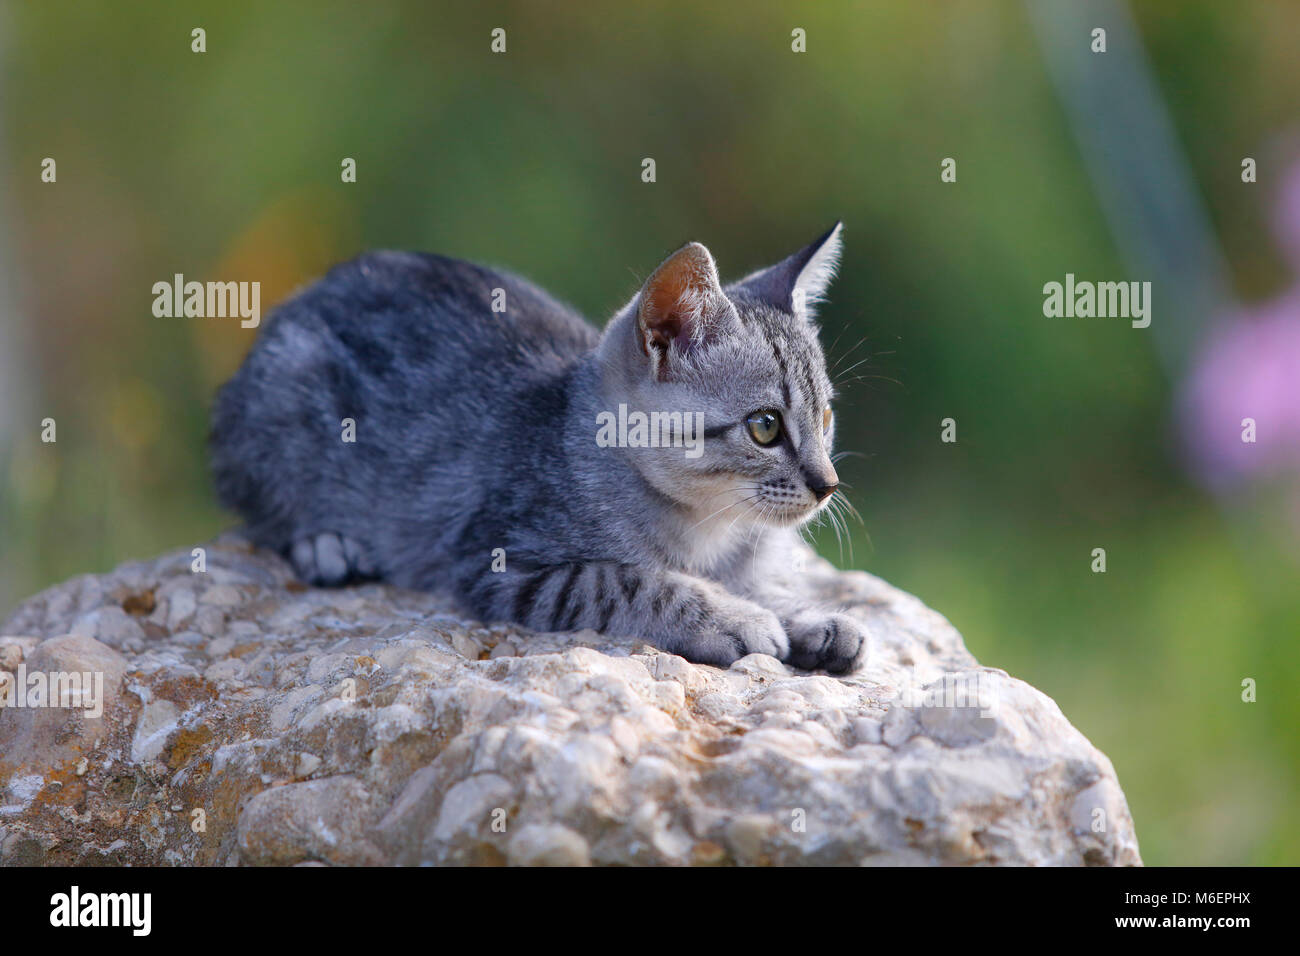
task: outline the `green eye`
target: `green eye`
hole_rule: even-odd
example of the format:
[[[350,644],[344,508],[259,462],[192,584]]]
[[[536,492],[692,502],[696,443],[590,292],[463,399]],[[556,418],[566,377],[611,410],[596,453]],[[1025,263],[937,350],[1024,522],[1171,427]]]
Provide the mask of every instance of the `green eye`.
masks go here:
[[[754,412],[746,418],[745,423],[751,436],[755,442],[762,446],[769,446],[775,443],[781,436],[781,420],[779,412],[768,410]]]

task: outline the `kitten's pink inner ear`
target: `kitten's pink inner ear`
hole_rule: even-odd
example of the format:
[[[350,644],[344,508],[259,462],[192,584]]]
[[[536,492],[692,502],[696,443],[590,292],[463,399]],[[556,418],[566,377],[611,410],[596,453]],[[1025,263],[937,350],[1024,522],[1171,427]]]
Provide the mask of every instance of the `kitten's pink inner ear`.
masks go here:
[[[720,287],[712,258],[705,247],[697,243],[690,243],[663,263],[647,281],[642,293],[638,319],[643,330],[642,346],[649,355],[651,348],[666,349],[673,340],[691,333],[691,325],[702,318]]]

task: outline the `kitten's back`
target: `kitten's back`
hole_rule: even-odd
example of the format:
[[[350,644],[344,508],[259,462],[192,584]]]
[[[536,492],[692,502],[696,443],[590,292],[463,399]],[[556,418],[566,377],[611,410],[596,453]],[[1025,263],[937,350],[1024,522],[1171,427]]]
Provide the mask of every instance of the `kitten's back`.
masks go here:
[[[282,550],[306,534],[373,530],[374,521],[397,520],[415,492],[446,505],[448,516],[456,514],[460,489],[471,489],[504,410],[518,404],[521,393],[549,390],[598,341],[598,333],[574,311],[518,276],[437,255],[376,251],[340,265],[275,309],[238,373],[219,391],[213,411],[212,456],[217,492],[223,503],[244,516],[257,543]],[[355,442],[344,440],[345,419],[354,422]],[[491,310],[504,297],[505,312]]]
[[[594,346],[599,335],[580,315],[528,281],[506,272],[434,254],[383,251],[369,253],[335,267],[289,305],[302,306],[309,315],[320,317],[347,344],[363,347],[358,357],[364,359],[376,340],[388,335],[411,351],[393,357],[427,371],[429,362],[461,369],[465,360],[488,368],[527,375],[557,371]],[[505,311],[492,311],[495,299]]]

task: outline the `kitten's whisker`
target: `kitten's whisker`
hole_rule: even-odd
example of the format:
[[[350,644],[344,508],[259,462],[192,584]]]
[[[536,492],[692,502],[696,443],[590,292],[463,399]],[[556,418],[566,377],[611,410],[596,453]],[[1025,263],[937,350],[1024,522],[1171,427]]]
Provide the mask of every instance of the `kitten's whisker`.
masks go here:
[[[840,534],[840,528],[831,509],[834,495],[832,498],[827,500],[824,507],[818,508],[814,513],[814,519],[819,526],[828,523],[836,533],[837,545],[840,553],[841,563],[843,559],[843,541]]]
[[[862,526],[863,533],[866,537],[870,548],[874,553],[874,544],[868,530],[866,529],[864,520],[856,508],[846,496],[840,495],[841,500],[838,505],[847,510],[858,522]]]
[[[824,353],[828,355],[834,354],[839,342],[850,327],[845,325],[837,334],[830,347],[824,350]]]
[[[837,384],[844,380],[844,377],[847,376],[859,367],[868,362],[874,357],[870,355],[856,362],[851,366],[836,375],[834,380]]]
[[[845,509],[861,524],[865,527],[865,523],[857,509],[846,496],[841,493],[838,496],[838,504]],[[833,494],[832,498],[837,497]]]
[[[903,383],[900,380],[887,376],[875,374],[861,374],[848,379],[837,379],[834,384],[836,388],[871,380],[877,380],[884,381],[897,386],[902,387]]]
[[[840,562],[841,566],[843,565],[844,551],[844,542],[841,530],[842,526],[842,522],[834,509],[833,496],[832,500],[826,511],[836,532],[837,542],[839,548]],[[852,560],[852,546],[850,541],[850,560]],[[847,534],[846,527],[843,534]]]
[[[853,543],[853,536],[848,526],[848,522],[844,518],[842,514],[837,511],[837,515],[844,528],[844,535],[848,542],[849,550],[849,566],[852,567],[856,564]]]
[[[751,579],[756,581],[757,575],[757,557],[761,546],[762,530],[767,530],[763,528],[758,535],[755,540],[751,550]]]
[[[729,536],[736,523],[744,516],[744,512],[741,512],[734,516],[723,535]]]
[[[702,501],[707,502],[723,494],[729,494],[738,491],[761,492],[761,486],[743,486],[738,488],[729,488],[723,489],[705,497]]]
[[[761,491],[756,494],[752,494],[729,504],[691,525],[686,531],[687,534],[702,524],[723,513],[727,510],[747,502],[761,496]]]
[[[860,339],[837,359],[831,370],[833,372],[859,348],[869,340],[870,336],[869,334]],[[830,351],[834,352],[834,346]],[[837,337],[836,345],[839,339]]]
[[[774,510],[774,505],[770,502],[765,501],[760,512],[760,519],[755,524],[747,543],[753,545],[761,535],[761,531],[765,529],[767,519]]]

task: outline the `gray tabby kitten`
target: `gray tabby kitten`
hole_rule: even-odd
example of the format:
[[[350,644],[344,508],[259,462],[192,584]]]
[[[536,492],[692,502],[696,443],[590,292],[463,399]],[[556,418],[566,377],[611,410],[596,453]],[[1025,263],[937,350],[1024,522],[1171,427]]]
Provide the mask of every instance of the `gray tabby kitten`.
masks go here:
[[[840,225],[798,253],[724,289],[708,249],[691,242],[665,260],[601,334],[570,309],[518,276],[434,255],[378,251],[343,264],[275,310],[245,362],[216,398],[210,447],[221,502],[243,515],[255,542],[287,554],[303,581],[324,586],[372,577],[420,590],[447,586],[480,617],[545,630],[589,629],[640,637],[692,661],[724,666],[749,653],[767,653],[801,668],[844,672],[856,666],[866,642],[859,622],[810,604],[810,579],[834,573],[798,536],[797,527],[826,505],[839,483],[832,461],[832,391],[811,310],[831,279],[840,250]],[[628,429],[622,445],[598,442],[600,423],[635,411],[659,412],[660,442]],[[353,440],[345,440],[344,418],[355,422]],[[703,436],[688,432],[701,414]]]

